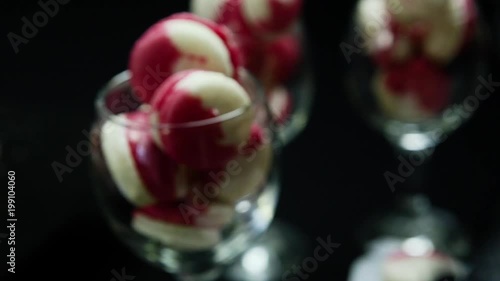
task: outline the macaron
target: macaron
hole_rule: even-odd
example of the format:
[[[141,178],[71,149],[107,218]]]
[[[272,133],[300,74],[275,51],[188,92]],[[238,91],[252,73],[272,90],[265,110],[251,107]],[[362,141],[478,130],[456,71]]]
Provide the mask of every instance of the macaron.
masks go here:
[[[475,35],[477,22],[477,13],[475,4],[473,0],[447,0],[444,12],[435,12],[440,16],[433,17],[431,23],[431,27],[423,45],[423,50],[425,54],[436,62],[443,64],[447,64],[457,57],[462,50],[466,47],[467,43],[471,41]],[[428,3],[425,7],[431,7],[432,3]]]
[[[197,0],[191,0],[191,11],[196,14],[213,20],[217,22],[228,26],[234,31],[239,34],[246,33],[251,33],[259,37],[266,37],[272,34],[281,33],[285,31],[293,25],[299,18],[302,8],[302,0],[290,0],[286,1],[280,0],[217,0],[213,1]]]
[[[221,241],[222,237],[221,231],[223,227],[231,222],[234,216],[234,209],[230,206],[215,203],[202,210],[193,209],[192,213],[186,213],[182,204],[159,204],[137,209],[133,213],[131,226],[134,230],[147,237],[161,242],[170,247],[182,250],[196,251],[197,250],[206,250],[216,245]]]
[[[403,121],[420,121],[437,115],[445,110],[451,98],[452,90],[451,77],[443,70],[425,58],[415,58],[404,64],[385,70],[381,70],[375,74],[373,82],[373,90],[383,115],[387,117]]]
[[[271,169],[273,158],[272,146],[270,136],[266,135],[266,131],[257,124],[252,125],[251,134],[246,143],[240,146],[236,157],[227,163],[223,169],[213,170],[204,173],[200,173],[201,184],[199,186],[200,191],[203,191],[206,195],[210,195],[210,199],[217,202],[223,202],[229,204],[235,204],[245,198],[257,195],[267,181]]]
[[[297,71],[302,58],[302,48],[299,36],[295,32],[275,39],[265,44],[262,60],[262,67],[260,70],[258,75],[266,88],[268,89],[274,86],[287,82]]]
[[[282,32],[291,27],[296,20],[297,22],[302,10],[302,0],[241,0],[242,9],[242,13],[246,21],[252,28],[258,32],[273,33]]]
[[[110,175],[121,194],[131,203],[136,206],[143,206],[153,204],[157,202],[173,202],[187,195],[189,174],[186,168],[177,164],[174,160],[163,153],[156,145],[152,137],[152,129],[149,124],[150,114],[146,112],[138,111],[129,113],[123,113],[108,121],[103,125],[100,134],[100,140],[103,157]]]
[[[237,78],[238,69],[241,65],[241,55],[233,34],[228,28],[207,19],[188,13],[178,13],[164,19],[151,26],[136,42],[131,52],[129,60],[129,69],[132,75],[131,84],[139,100],[146,103],[150,101],[156,89],[169,77],[174,73],[184,70],[195,69],[208,70],[222,73],[230,77]]]
[[[358,6],[356,17],[356,35],[354,42],[357,48],[365,49],[378,65],[384,68],[391,65],[407,61],[421,54],[435,63],[445,65],[453,61],[475,36],[477,24],[477,10],[473,0],[442,0],[438,1],[432,0],[410,1],[374,0],[362,0]]]
[[[205,170],[223,167],[237,152],[237,147],[248,139],[254,114],[249,95],[246,91],[236,80],[217,72],[198,70],[192,70],[177,73],[164,82],[157,90],[152,101],[152,122],[157,128],[154,135],[158,145],[177,162],[197,170]]]

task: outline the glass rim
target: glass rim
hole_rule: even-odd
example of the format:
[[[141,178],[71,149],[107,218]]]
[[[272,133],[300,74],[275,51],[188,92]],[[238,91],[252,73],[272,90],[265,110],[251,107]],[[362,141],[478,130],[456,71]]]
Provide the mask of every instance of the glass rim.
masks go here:
[[[247,105],[214,117],[206,119],[181,123],[163,123],[154,125],[149,122],[133,121],[122,118],[121,114],[128,112],[116,114],[112,112],[106,104],[106,98],[112,90],[122,88],[120,87],[132,88],[129,82],[131,78],[131,74],[129,70],[126,70],[119,73],[112,78],[99,90],[94,104],[99,117],[104,120],[108,120],[118,125],[130,128],[144,129],[148,129],[152,128],[157,129],[176,129],[202,127],[226,122],[237,118],[244,115],[249,112],[263,99],[262,89],[258,81],[246,70],[242,70],[242,74],[250,80],[255,85],[257,94],[255,99],[251,99],[251,102]],[[241,86],[245,89],[244,85]]]

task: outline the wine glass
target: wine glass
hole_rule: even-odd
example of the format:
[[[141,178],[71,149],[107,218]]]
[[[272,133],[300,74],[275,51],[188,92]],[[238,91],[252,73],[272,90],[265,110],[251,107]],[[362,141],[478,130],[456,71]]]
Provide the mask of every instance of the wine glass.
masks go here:
[[[285,145],[289,143],[299,136],[307,126],[311,112],[314,100],[315,82],[315,73],[312,68],[311,63],[309,42],[302,23],[298,23],[292,32],[296,38],[300,38],[297,42],[300,53],[300,58],[297,64],[292,67],[287,79],[279,86],[267,86],[267,98],[270,110],[274,117],[273,120],[277,127],[277,131]],[[266,77],[265,75],[259,79],[266,86]],[[265,61],[258,61],[259,64],[265,64]]]
[[[258,81],[264,91],[266,103],[272,120],[270,125],[284,146],[294,140],[307,126],[313,101],[314,87],[314,74],[311,68],[310,52],[306,33],[300,17],[301,0],[288,1],[284,3],[260,1],[218,1],[190,0],[190,12],[225,26],[232,31],[236,43],[240,48],[243,65]],[[308,246],[306,237],[294,227],[284,222],[273,223],[268,232],[226,270],[226,277],[230,280],[278,280],[280,274],[302,258]],[[254,16],[247,18],[244,10],[252,5]],[[273,5],[272,12],[266,12],[266,5]]]
[[[421,235],[428,237],[434,243],[442,245],[444,237],[452,217],[431,206],[428,198],[424,195],[430,160],[436,147],[470,118],[481,103],[487,100],[492,90],[487,80],[492,78],[488,74],[486,34],[487,30],[482,22],[478,8],[473,0],[425,0],[417,1],[361,0],[356,6],[347,41],[342,43],[341,49],[349,63],[348,78],[348,93],[354,107],[374,129],[382,133],[392,146],[399,160],[411,166],[413,173],[384,175],[393,192],[395,183],[406,186],[398,190],[398,207],[379,217],[368,232],[381,236],[388,235],[403,239]],[[407,228],[422,221],[437,227],[439,235],[426,233],[423,227]],[[408,212],[408,208],[416,209]]]
[[[481,86],[488,77],[485,37],[486,29],[482,23],[474,0],[450,0],[434,2],[455,2],[466,14],[456,29],[463,34],[446,36],[448,30],[436,31],[436,36],[425,30],[426,23],[432,21],[434,16],[426,5],[432,5],[433,0],[419,1],[415,8],[405,2],[385,0],[360,0],[357,6],[349,37],[343,49],[349,56],[349,90],[351,99],[355,107],[375,129],[379,130],[400,153],[421,152],[433,148],[443,141],[455,130],[470,118],[481,102],[488,98],[490,89]],[[445,23],[431,23],[440,26]],[[435,8],[438,14],[441,8]],[[439,42],[444,45],[439,49]],[[412,23],[401,23],[408,20]],[[446,40],[454,42],[446,44]]]
[[[246,75],[241,84],[248,93],[252,101],[251,105],[209,119],[180,124],[151,124],[151,107],[140,102],[130,84],[130,73],[126,71],[117,75],[100,91],[95,102],[97,116],[92,128],[94,190],[109,224],[116,236],[136,254],[149,263],[175,275],[180,280],[215,280],[222,274],[224,267],[240,255],[267,230],[274,216],[279,190],[278,157],[281,145],[270,126],[271,120],[260,86],[250,75]],[[203,135],[221,127],[231,128],[249,118],[252,125],[250,137],[238,146],[238,151],[227,161],[223,168],[203,170],[176,163],[156,144],[155,138],[164,134],[180,136],[190,144],[189,148],[202,157],[199,162],[210,164],[217,155],[213,154]]]
[[[266,105],[271,118],[271,126],[283,147],[290,143],[302,133],[308,123],[314,100],[315,82],[315,74],[312,69],[310,48],[303,23],[299,21],[286,33],[276,37],[273,51],[269,52],[270,56],[257,56],[253,58],[251,64],[247,66],[252,76],[256,78],[261,85],[265,94]],[[299,229],[280,219],[274,222],[263,236],[252,244],[250,248],[237,258],[225,271],[226,280],[245,281],[251,281],[255,280],[270,281],[282,278],[281,274],[302,260],[307,254],[310,247],[309,238]],[[287,78],[280,78],[281,84],[273,82],[276,69],[283,68],[277,74]],[[238,30],[233,30],[236,34],[238,38]],[[275,71],[265,71],[270,69]]]
[[[314,89],[314,74],[311,68],[310,54],[307,37],[301,17],[302,0],[295,0],[271,4],[264,1],[218,1],[190,0],[190,12],[223,25],[232,31],[235,41],[240,48],[243,65],[253,76],[257,78],[263,87],[277,133],[285,145],[293,140],[304,130],[307,125],[313,101]],[[249,6],[254,16],[248,16],[245,12]],[[266,5],[274,5],[272,12],[265,9],[271,9]]]

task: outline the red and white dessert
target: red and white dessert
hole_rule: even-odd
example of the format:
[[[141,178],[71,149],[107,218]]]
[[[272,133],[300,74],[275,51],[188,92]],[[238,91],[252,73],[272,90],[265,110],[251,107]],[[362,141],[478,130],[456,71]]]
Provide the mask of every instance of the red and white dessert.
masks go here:
[[[397,41],[391,27],[391,10],[395,9],[399,12],[399,5],[396,7],[390,7],[386,0],[361,0],[358,4],[355,17],[356,25],[356,36],[355,40],[356,47],[365,49],[368,54],[376,59],[380,64],[387,64],[394,61],[398,62],[406,59],[411,55],[412,49],[410,43],[404,38],[399,38]]]
[[[154,205],[139,209],[134,212],[132,222],[132,227],[138,232],[148,237],[159,241],[171,247],[184,250],[202,250],[210,248],[216,245],[221,239],[221,228],[232,221],[234,214],[233,207],[220,204],[212,203],[205,210],[201,211],[193,209],[192,213],[187,214],[182,204],[162,204]]]
[[[251,35],[252,32],[247,22],[242,13],[242,0],[213,0],[209,1],[201,0],[192,0],[190,7],[191,12],[197,15],[228,27],[230,29],[238,36],[245,35]]]
[[[153,141],[151,128],[148,126],[150,117],[146,112],[137,111],[133,113],[122,114],[104,124],[101,130],[101,142],[102,152],[110,174],[114,182],[121,193],[129,202],[137,206],[143,206],[153,204],[157,202],[173,202],[187,195],[188,190],[187,183],[187,169],[177,164],[157,147]]]
[[[231,31],[223,25],[219,25],[209,20],[187,13],[179,13],[160,21],[148,29],[136,42],[130,55],[129,68],[132,74],[131,83],[141,101],[149,102],[154,92],[164,80],[174,73],[184,70],[193,69],[209,70],[219,72],[231,77],[237,78],[238,69],[241,64],[241,55]]]
[[[282,124],[289,120],[292,112],[293,107],[293,103],[291,94],[286,87],[282,86],[277,86],[272,89],[267,95],[267,97],[269,108],[273,115],[274,120],[279,124]]]
[[[262,186],[266,181],[270,171],[272,162],[272,149],[271,144],[263,128],[256,124],[253,124],[251,134],[245,145],[240,147],[238,152],[238,156],[228,162],[225,168],[221,170],[213,170],[205,173],[201,173],[201,182],[200,186],[203,190],[204,186],[217,187],[215,201],[233,204],[248,196],[256,195]]]
[[[202,17],[218,22],[224,15],[226,13],[235,7],[235,2],[237,1],[231,0],[212,0],[208,1],[204,0],[191,0],[190,5],[190,11],[195,14]]]
[[[191,11],[196,14],[226,25],[238,33],[248,33],[249,31],[259,36],[263,36],[286,31],[296,21],[300,14],[302,6],[302,0],[224,0],[191,0]]]
[[[416,58],[406,63],[390,69],[386,71],[380,71],[375,75],[373,83],[373,89],[383,115],[387,117],[403,121],[418,121],[435,116],[445,109],[451,97],[451,79],[446,72],[426,59],[422,58]]]
[[[302,5],[302,0],[242,0],[242,14],[251,27],[259,32],[268,32],[273,33],[282,32],[291,26],[297,19],[301,13]]]
[[[446,280],[443,278],[456,278],[464,275],[464,271],[463,266],[454,259],[441,253],[435,252],[421,256],[412,256],[402,251],[394,253],[387,258],[383,264],[382,275],[382,281],[425,281]]]
[[[302,5],[302,0],[291,0],[287,1],[277,0],[217,0],[213,1],[197,0],[191,0],[191,12],[226,26],[236,34],[237,41],[242,54],[243,63],[247,69],[261,78],[259,74],[264,72],[263,68],[273,67],[265,72],[284,82],[288,73],[294,70],[296,66],[295,62],[300,54],[300,47],[298,40],[293,36],[295,23],[299,16]]]
[[[259,78],[263,81],[264,87],[269,88],[285,82],[291,78],[291,77],[297,69],[301,59],[302,54],[300,38],[295,34],[290,34],[278,38],[265,44],[264,49],[261,66],[259,73]]]
[[[152,100],[153,116],[153,123],[157,126],[169,125],[155,131],[155,138],[160,147],[179,163],[186,165],[193,169],[202,170],[221,168],[236,155],[238,145],[246,141],[250,133],[251,122],[254,116],[251,106],[251,101],[245,89],[235,80],[220,73],[199,70],[181,72],[172,76],[159,87]],[[229,113],[236,114],[225,120],[219,120],[213,119]]]
[[[443,63],[447,63],[456,57],[462,48],[465,42],[469,39],[473,32],[476,15],[474,0],[421,0],[419,1],[401,1],[401,8],[399,13],[391,13],[394,20],[395,29],[404,36],[406,32],[412,40],[417,41],[421,40],[422,49],[427,57],[437,62]]]
[[[474,0],[430,0],[408,1],[376,0],[365,0],[360,2],[357,17],[357,22],[369,53],[373,55],[379,63],[386,64],[403,61],[415,54],[422,53],[430,59],[438,63],[446,64],[455,58],[474,34],[476,19],[476,12]]]
[[[147,216],[152,219],[179,225],[212,228],[221,228],[231,222],[234,216],[234,210],[232,206],[213,202],[202,208],[197,208],[191,205],[192,204],[182,203],[185,201],[181,201],[174,203],[161,203],[140,208],[135,211],[134,215],[142,215]]]

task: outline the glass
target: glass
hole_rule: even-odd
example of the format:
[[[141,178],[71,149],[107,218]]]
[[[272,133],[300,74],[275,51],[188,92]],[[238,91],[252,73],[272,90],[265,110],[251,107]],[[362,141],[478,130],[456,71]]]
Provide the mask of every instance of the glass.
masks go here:
[[[99,94],[96,100],[97,117],[92,128],[93,160],[93,174],[95,192],[106,217],[116,236],[147,262],[159,267],[183,280],[214,280],[220,275],[224,266],[229,264],[267,230],[274,216],[279,190],[279,179],[277,158],[281,145],[270,126],[272,122],[260,87],[252,77],[246,74],[242,84],[251,97],[252,105],[210,119],[181,124],[167,124],[151,125],[150,118],[123,118],[124,114],[150,114],[150,106],[139,104],[129,84],[130,74],[126,70],[112,79]],[[223,168],[201,171],[166,161],[162,151],[155,146],[155,139],[160,134],[174,134],[185,137],[193,150],[206,157],[200,160],[210,164],[212,154],[204,138],[194,138],[192,134],[208,133],[216,127],[233,128],[246,118],[252,118],[252,131],[250,140],[239,145],[239,150]],[[149,184],[160,178],[163,185],[167,176],[170,186]],[[160,194],[165,197],[151,199],[147,192],[156,195]],[[154,175],[159,162],[163,170]],[[141,176],[145,168],[148,176]],[[258,135],[261,139],[255,140]]]
[[[393,147],[396,156],[403,165],[411,165],[411,173],[400,172],[391,179],[384,174],[392,191],[397,192],[389,181],[404,178],[396,181],[399,185],[396,196],[396,207],[373,218],[364,227],[361,243],[367,245],[381,239],[396,239],[396,243],[390,242],[391,247],[401,250],[408,240],[410,244],[416,241],[415,245],[431,245],[432,249],[453,259],[466,257],[469,252],[465,231],[453,215],[432,205],[430,199],[425,195],[429,170],[429,162],[436,147],[470,118],[480,105],[488,99],[492,91],[491,77],[488,64],[488,33],[475,2],[471,0],[418,1],[360,0],[356,6],[347,41],[341,44],[341,48],[349,64],[347,90],[353,106],[375,130],[381,132]],[[437,264],[427,259],[426,271]],[[398,278],[403,278],[416,274],[410,270]],[[422,257],[427,258],[430,253],[425,251]],[[378,255],[379,262],[386,256]],[[462,276],[463,272],[453,277]]]
[[[289,112],[285,118],[281,115],[274,105],[273,95],[268,93],[268,101],[280,136],[285,144],[289,143],[302,133],[308,123],[314,100],[314,96],[315,86],[314,88],[315,75],[311,65],[310,50],[308,43],[307,34],[303,31],[303,24],[299,24],[294,32],[300,40],[301,58],[299,64],[292,71],[289,79],[287,79],[281,87],[281,92],[287,94],[290,104]],[[280,93],[280,88],[276,89]]]
[[[419,39],[418,28],[428,20],[412,11],[398,1],[380,0],[363,0],[358,2],[355,18],[350,26],[348,43],[342,47],[349,62],[348,87],[351,99],[355,107],[375,129],[379,130],[399,151],[422,151],[434,148],[450,134],[470,118],[481,102],[487,99],[489,89],[483,88],[478,92],[478,88],[488,76],[487,57],[488,52],[485,37],[486,28],[477,14],[474,1],[466,0],[452,0],[457,3],[463,2],[471,6],[467,8],[471,14],[464,24],[464,36],[462,44],[456,52],[443,49],[446,55],[431,53],[421,46],[423,39]],[[415,30],[401,31],[397,18],[404,15],[423,18],[415,23]]]
[[[258,79],[263,86],[269,106],[273,115],[274,126],[280,138],[287,144],[297,137],[305,128],[308,122],[314,93],[312,69],[310,65],[309,48],[302,19],[304,5],[302,0],[295,0],[283,2],[268,3],[264,1],[216,1],[190,0],[190,11],[197,15],[211,20],[228,28],[234,35],[234,40],[239,47],[243,66]]]

